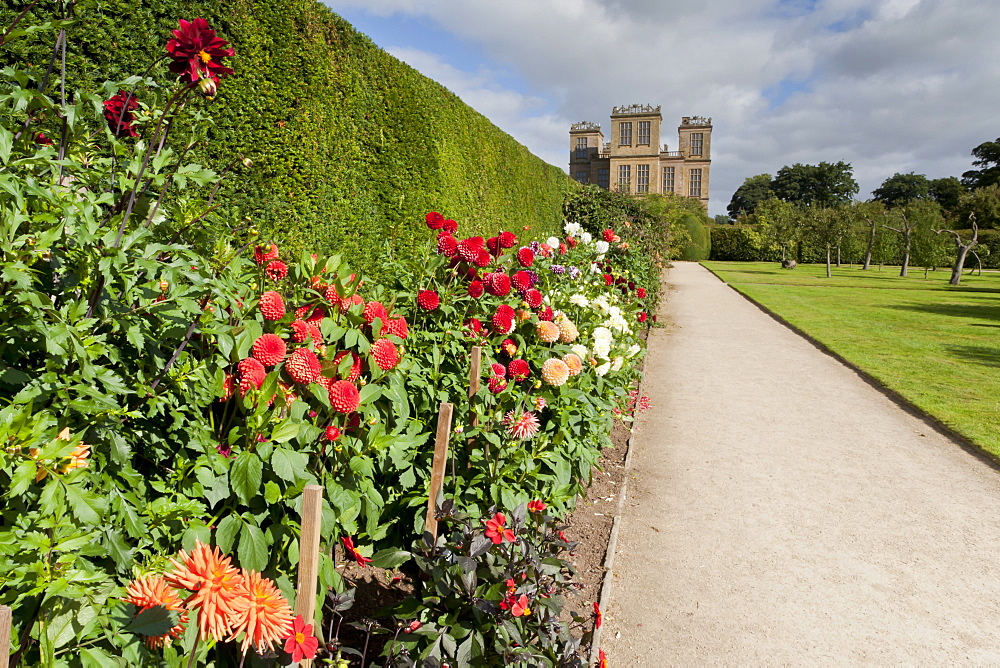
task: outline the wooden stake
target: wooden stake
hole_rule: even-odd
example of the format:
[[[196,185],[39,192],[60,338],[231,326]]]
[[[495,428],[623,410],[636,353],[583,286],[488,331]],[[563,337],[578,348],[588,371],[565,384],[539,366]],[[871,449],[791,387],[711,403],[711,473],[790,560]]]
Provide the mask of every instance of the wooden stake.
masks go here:
[[[322,508],[323,487],[311,483],[305,486],[302,497],[301,520],[301,528],[299,546],[298,584],[295,613],[301,615],[307,624],[313,624],[315,615]],[[312,659],[305,659],[298,665],[308,668],[312,666]]]
[[[12,624],[12,608],[0,605],[0,668],[8,668],[10,651],[10,640]]]
[[[470,399],[479,391],[481,378],[482,346],[475,346],[471,349],[470,358],[469,387],[469,395]],[[469,438],[466,445],[467,459],[467,468],[471,468],[471,456],[475,443],[475,439]],[[471,425],[473,428],[479,426],[479,415],[473,415]]]
[[[425,531],[430,531],[433,543],[437,541],[438,523],[435,517],[438,499],[442,492],[453,413],[453,405],[443,401],[440,405],[436,434],[435,447],[429,491],[428,508],[425,524]]]

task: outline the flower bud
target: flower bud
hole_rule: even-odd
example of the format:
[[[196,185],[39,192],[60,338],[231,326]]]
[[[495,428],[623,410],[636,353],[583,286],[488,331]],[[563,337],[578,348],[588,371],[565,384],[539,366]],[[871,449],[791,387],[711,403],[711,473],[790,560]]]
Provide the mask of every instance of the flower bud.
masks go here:
[[[206,77],[199,80],[198,84],[199,92],[208,99],[212,99],[217,93],[217,83],[212,77]]]
[[[253,164],[252,160],[248,158],[243,158],[242,163],[246,168],[250,168],[254,165]]]
[[[169,282],[165,281],[160,281],[159,284],[159,288],[161,292],[166,292],[170,286]]]

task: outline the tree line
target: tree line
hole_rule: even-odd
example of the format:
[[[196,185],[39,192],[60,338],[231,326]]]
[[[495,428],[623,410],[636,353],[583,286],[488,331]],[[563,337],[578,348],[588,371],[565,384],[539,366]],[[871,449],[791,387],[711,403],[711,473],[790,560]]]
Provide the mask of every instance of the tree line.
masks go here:
[[[833,264],[857,263],[867,270],[874,264],[900,264],[900,276],[907,276],[912,264],[931,270],[952,264],[952,284],[959,283],[966,259],[971,256],[980,268],[992,245],[997,246],[994,254],[1000,257],[1000,138],[978,145],[972,152],[974,169],[964,172],[961,179],[953,176],[935,179],[914,173],[896,173],[881,184],[866,202],[856,199],[859,190],[850,162],[797,164],[782,167],[773,177],[768,173],[748,177],[735,192],[728,207],[729,218],[717,216],[715,221],[754,226],[766,255],[780,253],[781,259],[791,258],[800,261],[826,261],[828,275]]]

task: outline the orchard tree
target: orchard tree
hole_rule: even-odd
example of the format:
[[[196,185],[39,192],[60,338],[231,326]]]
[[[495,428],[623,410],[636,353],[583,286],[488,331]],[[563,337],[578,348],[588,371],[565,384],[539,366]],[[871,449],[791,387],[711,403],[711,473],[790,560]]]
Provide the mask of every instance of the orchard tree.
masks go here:
[[[1000,185],[989,185],[965,193],[960,197],[959,202],[954,211],[954,218],[956,227],[969,220],[970,216],[974,216],[978,225],[984,229],[1000,229]]]
[[[970,220],[972,232],[971,237],[968,241],[963,241],[961,233],[955,230],[947,230],[941,229],[935,230],[936,235],[947,234],[952,235],[956,248],[956,257],[953,265],[951,278],[949,282],[953,285],[959,285],[966,257],[968,253],[978,242],[978,227],[974,213],[970,214]]]
[[[774,197],[774,192],[771,187],[772,181],[771,175],[766,173],[746,178],[744,182],[735,192],[727,209],[730,216],[735,219],[741,215],[753,215],[760,203]]]
[[[805,220],[804,233],[817,244],[825,248],[826,254],[826,278],[832,277],[831,265],[833,249],[838,248],[842,242],[845,234],[847,217],[839,209],[825,208],[806,210],[807,215]]]
[[[985,142],[973,149],[971,153],[976,159],[972,162],[973,166],[982,168],[978,170],[970,170],[963,173],[962,182],[968,189],[975,189],[993,185],[1000,185],[1000,137],[993,141]]]
[[[803,214],[792,204],[773,197],[760,203],[757,208],[756,212],[750,220],[759,227],[769,241],[781,248],[781,258],[783,262],[786,258],[787,251],[801,240]]]
[[[869,270],[873,257],[881,228],[887,221],[887,214],[885,205],[879,199],[866,202],[853,204],[846,212],[851,219],[852,226],[860,231],[866,240],[866,246],[862,270]]]
[[[777,197],[785,201],[805,206],[831,207],[849,203],[858,192],[859,187],[853,176],[852,164],[841,161],[836,163],[822,162],[818,165],[806,165],[797,163],[792,166],[784,166],[777,173],[770,186]]]
[[[907,174],[896,173],[884,181],[881,186],[872,192],[874,199],[880,201],[888,207],[902,206],[913,200],[929,198],[930,194],[930,183],[925,175],[919,175],[911,172]]]
[[[915,237],[919,234],[925,236],[932,233],[933,228],[940,225],[941,217],[940,206],[935,202],[916,200],[902,207],[893,210],[896,227],[886,225],[882,226],[899,234],[901,238],[902,252],[902,259],[900,277],[907,277]]]

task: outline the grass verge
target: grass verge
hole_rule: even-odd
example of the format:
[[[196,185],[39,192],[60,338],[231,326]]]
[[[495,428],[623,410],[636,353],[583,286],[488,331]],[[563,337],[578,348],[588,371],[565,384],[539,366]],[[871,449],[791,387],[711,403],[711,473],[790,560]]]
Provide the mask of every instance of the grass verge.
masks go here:
[[[706,262],[702,263],[729,285],[774,312],[931,416],[991,454],[1000,458],[1000,305],[1000,273],[963,277],[961,286],[949,286],[950,271],[911,271],[911,278],[898,277],[898,267],[863,271],[856,267],[835,267],[832,279],[826,279],[824,265],[802,265],[791,271],[781,269],[777,263]]]

